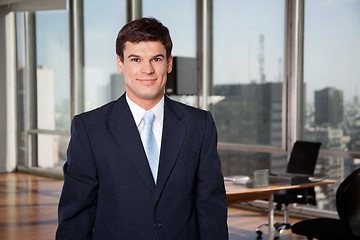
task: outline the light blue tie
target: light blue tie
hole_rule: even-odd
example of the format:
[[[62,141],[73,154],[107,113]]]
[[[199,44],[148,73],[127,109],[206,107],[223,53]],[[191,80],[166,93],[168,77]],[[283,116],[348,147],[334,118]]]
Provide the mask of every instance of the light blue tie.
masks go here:
[[[145,113],[143,117],[144,125],[141,132],[141,137],[143,144],[152,173],[155,183],[156,185],[157,176],[159,161],[159,152],[154,133],[153,134],[152,127],[153,121],[155,116],[153,112],[151,110],[146,112]]]

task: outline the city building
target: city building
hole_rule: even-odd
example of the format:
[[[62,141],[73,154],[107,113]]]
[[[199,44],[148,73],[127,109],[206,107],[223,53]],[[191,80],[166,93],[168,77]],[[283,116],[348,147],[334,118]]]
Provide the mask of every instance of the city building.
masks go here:
[[[343,91],[339,90],[335,88],[328,87],[321,90],[315,91],[315,124],[318,126],[329,126],[337,128],[341,126],[338,126],[342,123],[344,114],[344,106]]]
[[[282,88],[282,83],[257,83],[230,85],[216,85],[213,90],[215,96],[222,96],[225,98],[213,106],[213,112],[218,131],[220,142],[226,142],[246,144],[252,144],[281,146],[281,112],[282,100],[281,96]],[[225,175],[243,174],[250,173],[255,170],[266,168],[277,173],[277,168],[283,170],[286,165],[286,161],[283,155],[280,159],[280,163],[274,159],[274,154],[262,153],[257,154],[252,161],[249,161],[249,153],[239,153],[233,152],[234,156],[230,153],[223,152],[221,157]],[[232,167],[226,166],[231,165]]]

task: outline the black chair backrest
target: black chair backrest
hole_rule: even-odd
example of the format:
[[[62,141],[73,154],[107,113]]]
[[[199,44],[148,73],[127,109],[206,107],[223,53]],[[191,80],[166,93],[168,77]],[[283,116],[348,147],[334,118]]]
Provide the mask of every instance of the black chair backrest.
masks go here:
[[[296,141],[292,149],[289,161],[287,167],[287,173],[303,174],[306,175],[312,176],[314,173],[315,167],[317,160],[321,143],[319,142],[300,141]]]
[[[349,223],[352,233],[356,236],[360,236],[360,167],[354,171],[347,177],[345,179],[339,186],[336,193],[336,205],[338,214],[341,219]]]

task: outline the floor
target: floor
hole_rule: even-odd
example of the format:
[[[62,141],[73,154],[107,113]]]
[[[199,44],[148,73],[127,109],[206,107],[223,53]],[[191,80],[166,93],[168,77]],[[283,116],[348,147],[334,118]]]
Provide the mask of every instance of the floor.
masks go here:
[[[9,174],[0,174],[0,240],[17,240],[21,239],[28,240],[49,240],[54,239],[57,223],[57,206],[63,181],[21,173],[11,173]],[[253,240],[257,239],[257,235],[254,230],[260,224],[267,222],[267,212],[257,212],[245,210],[233,207],[229,207],[229,214],[228,221],[230,240]],[[292,234],[290,230],[286,230],[281,239],[286,240],[306,239],[302,237]],[[262,239],[267,239],[267,228],[263,228],[264,234]],[[275,221],[281,220],[281,216],[275,216]],[[295,222],[300,219],[290,219],[291,222]]]

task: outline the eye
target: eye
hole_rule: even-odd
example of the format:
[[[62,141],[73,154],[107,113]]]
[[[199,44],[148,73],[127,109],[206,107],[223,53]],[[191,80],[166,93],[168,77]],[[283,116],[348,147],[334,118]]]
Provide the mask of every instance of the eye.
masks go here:
[[[158,57],[155,58],[151,61],[158,62],[162,60],[162,59]]]
[[[129,61],[134,62],[140,62],[140,59],[138,58],[133,58]]]

